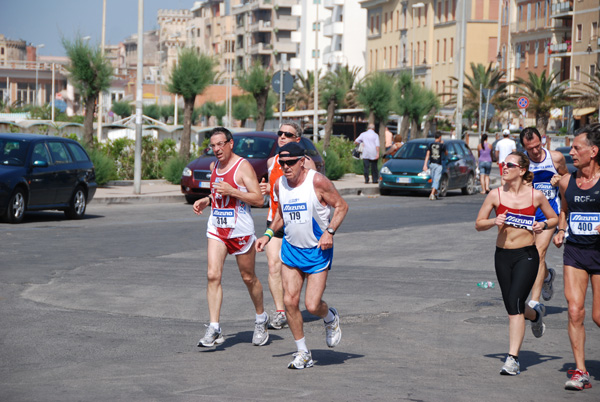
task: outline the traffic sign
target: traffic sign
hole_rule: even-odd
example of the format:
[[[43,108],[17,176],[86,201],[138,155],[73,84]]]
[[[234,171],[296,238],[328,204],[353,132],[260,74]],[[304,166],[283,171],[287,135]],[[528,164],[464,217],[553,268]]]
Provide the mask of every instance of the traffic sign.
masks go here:
[[[524,109],[528,107],[529,103],[529,99],[527,97],[523,96],[522,96],[518,98],[517,103],[517,104],[520,109]]]
[[[285,94],[289,93],[292,89],[294,80],[292,74],[287,71],[283,71],[283,93]],[[272,81],[272,85],[274,93],[279,93],[281,80],[280,77],[280,71],[277,71],[273,76]]]

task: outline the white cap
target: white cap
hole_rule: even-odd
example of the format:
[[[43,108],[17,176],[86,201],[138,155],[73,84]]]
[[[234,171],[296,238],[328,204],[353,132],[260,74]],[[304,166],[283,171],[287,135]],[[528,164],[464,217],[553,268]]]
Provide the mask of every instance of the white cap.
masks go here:
[[[502,133],[503,133],[504,136],[506,136],[510,135],[510,131],[507,127],[506,129],[504,129]]]

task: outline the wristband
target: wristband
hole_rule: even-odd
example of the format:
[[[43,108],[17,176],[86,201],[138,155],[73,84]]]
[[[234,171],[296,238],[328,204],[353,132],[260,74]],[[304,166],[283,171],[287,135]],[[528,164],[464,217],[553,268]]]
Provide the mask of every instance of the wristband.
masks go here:
[[[543,230],[546,230],[548,227],[547,221],[544,222],[544,226]]]
[[[557,228],[557,232],[560,232],[561,231],[566,233],[566,229],[559,228],[558,230]]]
[[[274,233],[272,229],[268,228],[265,232],[264,235],[269,237],[269,240],[273,237]]]

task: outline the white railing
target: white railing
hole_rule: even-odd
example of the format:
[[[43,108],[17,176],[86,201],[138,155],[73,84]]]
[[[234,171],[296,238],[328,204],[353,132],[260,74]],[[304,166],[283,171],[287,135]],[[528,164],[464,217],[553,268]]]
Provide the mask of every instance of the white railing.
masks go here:
[[[552,4],[551,13],[551,15],[560,14],[566,13],[572,11],[572,6],[570,2],[559,2],[561,3],[556,3]]]

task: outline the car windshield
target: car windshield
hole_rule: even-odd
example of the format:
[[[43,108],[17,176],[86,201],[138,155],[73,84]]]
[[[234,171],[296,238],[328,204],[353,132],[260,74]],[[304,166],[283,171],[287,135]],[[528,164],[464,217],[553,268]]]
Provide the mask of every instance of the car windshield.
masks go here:
[[[8,140],[0,139],[0,165],[20,166],[24,166],[27,153],[28,142],[26,142],[15,140]]]
[[[424,160],[428,147],[428,143],[418,142],[409,142],[401,147],[399,151],[394,155],[394,158],[399,159],[417,159]]]
[[[249,159],[261,159],[268,158],[275,143],[275,139],[270,138],[246,136],[234,136],[234,143],[233,152],[242,157]],[[209,147],[205,153],[206,156],[214,156],[214,152]]]

